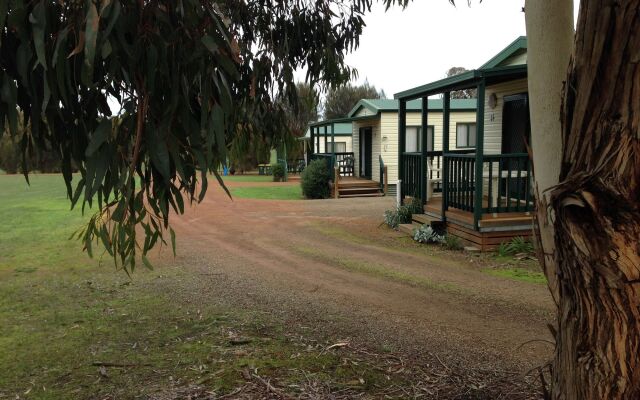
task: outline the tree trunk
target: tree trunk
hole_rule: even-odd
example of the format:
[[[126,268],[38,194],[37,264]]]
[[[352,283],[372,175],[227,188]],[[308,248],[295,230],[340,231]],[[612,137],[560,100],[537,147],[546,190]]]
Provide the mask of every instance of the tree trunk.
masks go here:
[[[538,216],[546,217],[548,211],[553,222],[555,269],[545,268],[545,273],[557,281],[556,301],[558,308],[555,357],[553,367],[551,397],[557,399],[640,399],[640,144],[638,138],[640,116],[640,0],[582,0],[576,35],[574,54],[569,69],[562,113],[562,151],[559,184],[550,191],[549,210],[538,209]]]
[[[525,4],[525,13],[528,47],[527,55],[529,103],[531,122],[532,156],[535,175],[535,188],[537,203],[537,227],[540,244],[539,248],[544,249],[539,258],[546,274],[551,293],[557,305],[558,287],[556,278],[556,266],[553,224],[551,213],[547,212],[550,201],[548,190],[558,184],[562,151],[562,133],[561,114],[563,91],[574,43],[573,14],[573,0],[527,0]]]

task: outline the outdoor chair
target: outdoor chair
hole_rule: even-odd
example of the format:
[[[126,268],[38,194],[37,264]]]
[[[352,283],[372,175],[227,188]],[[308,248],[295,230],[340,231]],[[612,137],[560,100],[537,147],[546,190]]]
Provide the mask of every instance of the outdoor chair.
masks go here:
[[[349,156],[342,159],[339,163],[340,172],[341,176],[353,176],[354,174],[354,167],[355,161],[353,157]]]

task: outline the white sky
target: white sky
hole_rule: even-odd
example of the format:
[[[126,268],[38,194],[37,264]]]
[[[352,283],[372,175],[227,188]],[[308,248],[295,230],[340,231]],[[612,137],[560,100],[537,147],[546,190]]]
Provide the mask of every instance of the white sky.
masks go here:
[[[522,10],[525,0],[473,0],[470,8],[465,0],[457,0],[455,8],[446,0],[414,0],[404,11],[399,7],[393,7],[385,13],[383,5],[375,3],[371,13],[364,17],[366,24],[360,42],[360,47],[353,53],[347,56],[347,62],[359,71],[359,83],[366,81],[384,90],[388,98],[392,98],[395,93],[443,78],[450,67],[457,66],[473,69],[483,64],[518,37],[526,35],[524,14]],[[580,0],[573,0],[576,15]],[[299,79],[304,80],[304,74],[299,74]]]

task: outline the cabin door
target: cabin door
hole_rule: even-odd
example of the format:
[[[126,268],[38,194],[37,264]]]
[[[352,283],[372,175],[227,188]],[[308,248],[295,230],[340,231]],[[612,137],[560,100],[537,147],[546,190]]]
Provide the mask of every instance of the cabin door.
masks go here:
[[[360,177],[368,179],[372,179],[372,129],[369,127],[365,128],[360,128],[359,133],[359,173]]]
[[[530,126],[528,94],[526,93],[504,97],[502,132],[502,154],[517,153],[528,153],[527,147],[530,142]],[[513,171],[511,177],[506,177],[503,181],[504,192],[508,191],[510,193],[501,193],[512,199],[518,198],[525,193],[526,186],[530,181],[526,174],[527,169],[523,162],[514,159],[506,162],[509,164],[503,166],[503,169]],[[522,169],[520,181],[517,177],[517,169]]]
[[[515,153],[526,153],[528,144],[530,139],[530,128],[529,111],[528,96],[525,92],[524,94],[513,95],[504,97],[502,136],[502,154]]]

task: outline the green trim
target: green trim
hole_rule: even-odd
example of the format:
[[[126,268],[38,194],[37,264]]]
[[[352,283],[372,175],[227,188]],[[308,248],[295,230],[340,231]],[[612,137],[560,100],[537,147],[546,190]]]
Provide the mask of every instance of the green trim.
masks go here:
[[[426,170],[427,160],[427,156],[426,158],[428,143],[428,122],[429,103],[427,97],[423,97],[421,100],[422,104],[421,125],[419,134],[419,138],[421,135],[420,151],[421,155],[420,176],[420,189],[421,201],[423,205],[426,204],[427,199],[426,190],[427,168]]]
[[[403,99],[407,100],[419,98],[423,96],[438,93],[445,91],[444,88],[452,88],[449,90],[461,89],[466,87],[457,87],[460,85],[467,85],[481,77],[480,71],[472,70],[473,71],[468,71],[461,74],[446,78],[398,93],[394,95],[394,99]]]
[[[483,176],[484,134],[484,113],[485,91],[485,82],[481,81],[477,87],[478,103],[479,105],[476,112],[476,136],[475,183],[474,206],[474,228],[477,232],[479,229],[479,222],[482,216]]]
[[[480,81],[486,80],[488,84],[515,79],[527,77],[527,65],[510,66],[499,67],[483,70],[475,70],[466,72],[462,74],[447,78],[424,85],[395,94],[395,99],[402,99],[406,100],[418,98],[424,96],[429,96],[446,92],[471,88],[476,87]],[[451,102],[452,106],[456,100],[452,100]]]
[[[456,149],[473,149],[477,148],[477,141],[475,146],[472,146],[468,145],[470,137],[469,132],[469,126],[474,125],[476,126],[476,137],[477,135],[477,123],[475,122],[457,122],[456,125]],[[458,141],[458,136],[457,134],[459,125],[463,125],[467,126],[467,146],[461,146]]]
[[[527,40],[526,36],[520,36],[505,48],[493,57],[479,68],[480,70],[498,67],[503,62],[517,53],[527,49]]]
[[[403,153],[406,146],[406,102],[402,100],[399,101],[398,124],[398,134],[399,138],[398,149],[398,179],[402,180],[404,176],[404,170]],[[400,203],[402,204],[405,194],[403,190],[404,181],[402,184],[398,185],[397,190],[399,193]]]
[[[450,92],[445,92],[443,96],[443,141],[442,148],[443,146],[442,167],[442,200],[441,219],[444,223],[446,220],[446,211],[448,208],[447,200],[448,192],[448,179],[449,169],[447,165],[447,157],[444,155],[449,152],[450,130]]]
[[[361,99],[349,113],[350,118],[376,118],[380,113],[387,112],[398,112],[399,108],[399,102],[395,99]],[[477,105],[475,99],[454,99],[450,107],[456,111],[462,111],[475,110]],[[415,99],[407,102],[406,106],[407,112],[420,112],[422,109],[422,103],[420,99]],[[428,104],[429,111],[442,111],[442,99],[429,99]],[[365,107],[372,114],[365,116],[356,117],[357,112]]]

